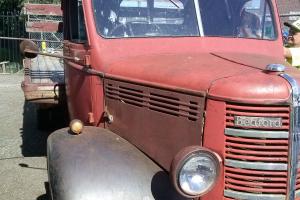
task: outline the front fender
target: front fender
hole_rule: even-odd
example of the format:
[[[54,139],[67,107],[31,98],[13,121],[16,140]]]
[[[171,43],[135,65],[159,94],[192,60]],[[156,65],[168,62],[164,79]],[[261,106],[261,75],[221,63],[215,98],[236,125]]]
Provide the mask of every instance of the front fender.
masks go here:
[[[48,158],[48,171],[51,194],[53,200],[114,200],[118,199],[127,200],[177,200],[186,199],[179,195],[171,185],[168,174],[135,147],[122,138],[106,129],[94,127],[85,127],[83,133],[79,135],[73,135],[68,133],[68,129],[62,129],[55,132],[48,138],[47,150]]]

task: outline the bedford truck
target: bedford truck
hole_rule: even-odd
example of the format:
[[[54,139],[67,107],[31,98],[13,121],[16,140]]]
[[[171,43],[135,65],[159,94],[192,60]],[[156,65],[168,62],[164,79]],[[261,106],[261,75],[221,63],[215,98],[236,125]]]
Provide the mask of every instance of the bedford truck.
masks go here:
[[[275,0],[64,0],[62,4],[64,20],[64,52],[65,82],[69,116],[73,120],[68,128],[57,130],[49,136],[47,150],[49,183],[52,200],[152,200],[200,199],[205,200],[293,200],[300,199],[300,165],[298,161],[299,139],[299,110],[300,100],[299,91],[300,72],[285,63],[283,56],[283,45],[280,23]],[[32,43],[26,41],[24,47],[25,55],[32,57],[39,53]]]

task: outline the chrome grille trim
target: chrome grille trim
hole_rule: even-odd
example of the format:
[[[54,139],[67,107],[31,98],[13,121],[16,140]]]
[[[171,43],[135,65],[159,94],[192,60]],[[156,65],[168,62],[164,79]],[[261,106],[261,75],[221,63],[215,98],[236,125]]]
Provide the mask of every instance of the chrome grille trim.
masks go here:
[[[299,86],[297,82],[294,78],[287,74],[281,74],[280,76],[284,78],[284,79],[288,81],[292,88],[292,97],[290,117],[290,140],[289,163],[288,174],[289,172],[288,194],[287,200],[293,200],[295,199],[296,191],[296,183],[297,173],[298,161],[300,134],[300,121],[299,117],[300,111],[300,90]]]
[[[246,130],[238,129],[226,128],[225,131],[225,135],[236,136],[246,137],[255,138],[285,138],[285,139],[289,137],[289,133],[284,131],[271,131],[253,130]]]
[[[279,171],[287,170],[288,166],[287,164],[282,163],[270,163],[256,162],[252,162],[240,161],[229,159],[225,159],[225,165],[228,166],[237,168],[248,169],[262,170]]]
[[[248,193],[240,192],[229,190],[224,190],[224,196],[236,199],[243,200],[286,200],[286,196],[284,195],[278,195],[262,194],[258,194]]]
[[[225,198],[230,198],[238,200],[251,199],[255,200],[266,199],[282,199],[287,200],[288,194],[287,185],[288,179],[289,157],[290,119],[291,107],[287,104],[274,105],[256,104],[241,104],[226,102],[226,115],[225,119],[226,126],[224,130],[225,142],[224,163],[224,180],[225,184],[223,193]],[[245,116],[251,119],[255,117],[272,118],[282,118],[282,127],[250,127],[248,126],[244,128],[235,123],[236,116]],[[226,189],[237,195],[231,197],[229,193],[224,193]]]

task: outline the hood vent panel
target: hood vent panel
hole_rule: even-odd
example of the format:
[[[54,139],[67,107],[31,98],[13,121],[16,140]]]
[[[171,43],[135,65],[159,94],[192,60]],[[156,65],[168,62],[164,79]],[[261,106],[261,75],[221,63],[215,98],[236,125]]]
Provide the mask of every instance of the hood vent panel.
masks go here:
[[[111,83],[106,85],[105,90],[106,96],[112,99],[118,100],[123,103],[128,104],[135,106],[141,107],[145,107],[151,110],[170,115],[181,117],[185,117],[190,120],[195,121],[199,119],[201,113],[200,109],[200,105],[195,101],[191,100],[187,101],[183,101],[180,97],[174,95],[173,92],[170,92],[169,95],[163,94],[162,95],[160,91],[156,91],[156,89],[151,89],[154,91],[150,91],[148,87],[147,90],[143,90],[135,89],[131,87],[126,87],[126,86],[111,84]]]

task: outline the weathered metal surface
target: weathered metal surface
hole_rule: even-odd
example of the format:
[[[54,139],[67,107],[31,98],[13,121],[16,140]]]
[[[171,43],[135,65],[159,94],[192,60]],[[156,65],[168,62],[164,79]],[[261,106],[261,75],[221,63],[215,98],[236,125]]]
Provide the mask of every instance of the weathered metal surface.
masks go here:
[[[289,199],[289,179],[288,174],[289,168],[290,130],[290,109],[288,105],[262,105],[236,104],[227,102],[226,106],[225,121],[226,126],[225,133],[224,166],[225,164],[224,177],[225,181],[224,194],[227,198],[242,199]],[[242,127],[238,124],[234,123],[235,116],[247,116],[248,119],[252,117],[260,116],[266,119],[282,118],[282,123],[280,126],[265,126],[265,123],[254,126],[247,125]]]
[[[47,84],[38,84],[27,83],[23,81],[21,86],[24,93],[25,100],[36,103],[56,104],[57,104],[63,100],[65,94],[64,85],[60,85],[51,83]]]
[[[29,15],[45,15],[58,16],[62,16],[62,13],[61,6],[56,4],[35,4],[25,3],[24,8],[24,14]]]
[[[92,1],[83,1],[84,12],[89,37],[86,45],[81,45],[90,51],[92,69],[121,78],[126,83],[141,82],[157,86],[153,88],[161,90],[163,86],[185,90],[193,90],[203,94],[210,93],[213,85],[212,94],[216,96],[225,94],[229,96],[230,100],[241,101],[253,103],[265,103],[267,99],[269,103],[280,103],[288,100],[289,94],[284,81],[280,81],[268,74],[262,74],[266,63],[274,62],[274,59],[283,62],[282,51],[282,41],[280,37],[273,41],[249,40],[233,38],[198,37],[173,38],[169,37],[163,38],[148,38],[106,40],[98,35],[95,25]],[[129,94],[124,92],[114,98],[106,97],[106,104],[110,113],[114,117],[114,121],[108,127],[132,142],[166,168],[169,158],[176,147],[190,139],[194,142],[201,141],[202,127],[189,126],[185,121],[184,116],[172,116],[173,111],[166,113],[155,110],[147,104],[151,104],[148,100],[134,101],[141,95],[137,93],[134,97],[127,98]],[[103,110],[102,82],[96,80],[76,68],[68,68],[68,88],[71,92],[71,108],[76,115],[86,119],[89,112]],[[207,115],[204,144],[222,155],[224,151],[224,139],[225,117],[224,113],[225,107],[221,101],[214,101],[208,109]],[[201,199],[207,200],[216,199],[223,199],[224,189],[224,173],[220,182],[211,193]],[[128,87],[134,89],[130,93],[135,93],[142,88],[141,85],[133,84]],[[70,40],[70,30],[65,29],[65,40]],[[222,81],[227,79],[229,83],[236,81],[234,85],[227,84],[223,87]],[[67,17],[71,16],[70,6],[66,6]],[[269,87],[270,82],[281,86],[277,88]],[[229,54],[236,55],[237,59],[230,59]],[[279,17],[275,15],[275,22],[279,25]],[[253,83],[257,89],[251,94]],[[276,26],[279,34],[281,26]],[[201,137],[195,139],[193,133]],[[163,90],[163,95],[169,92]],[[275,0],[271,0],[275,7]],[[64,1],[66,5],[70,1]],[[65,19],[70,22],[73,19]],[[204,97],[200,102],[204,103]],[[217,52],[226,53],[222,55]],[[182,120],[177,122],[176,118]],[[206,99],[209,104],[210,99]]]
[[[64,87],[64,70],[63,65],[59,59],[45,56],[39,56],[34,59],[24,59],[24,80],[22,83],[22,87],[24,94],[26,100],[38,103],[44,103],[55,104],[64,99],[65,92]]]
[[[38,56],[37,58],[29,60],[28,59],[26,63],[30,65],[28,67],[29,71],[29,75],[32,83],[56,83],[60,84],[64,83],[64,70],[62,60],[59,59],[46,56]]]
[[[68,129],[61,129],[52,134],[48,139],[48,159],[49,181],[53,200],[64,200],[95,199],[108,200],[112,199],[133,200],[165,200],[169,199],[176,200],[186,200],[186,198],[180,196],[171,185],[168,174],[157,165],[134,146],[119,136],[105,129],[93,127],[84,127],[83,133],[79,135],[71,135]]]
[[[55,33],[58,32],[62,32],[62,24],[61,22],[53,21],[30,21],[26,22],[26,32],[47,32],[47,33],[51,32]]]
[[[204,98],[161,89],[148,87],[129,83],[110,80],[105,80],[105,91],[107,111],[112,115],[114,119],[113,123],[108,124],[108,128],[126,139],[135,145],[152,158],[167,170],[169,170],[173,158],[180,149],[192,145],[202,145],[202,126],[203,120]]]

